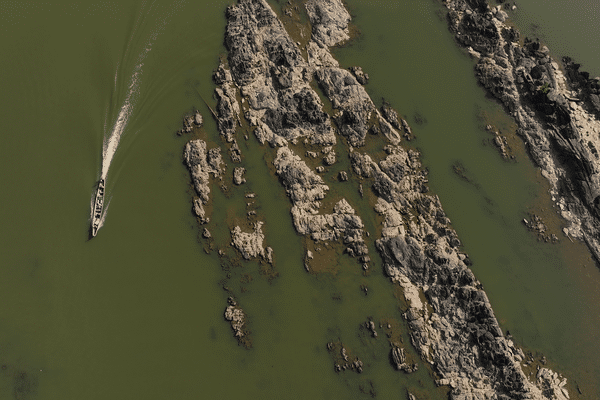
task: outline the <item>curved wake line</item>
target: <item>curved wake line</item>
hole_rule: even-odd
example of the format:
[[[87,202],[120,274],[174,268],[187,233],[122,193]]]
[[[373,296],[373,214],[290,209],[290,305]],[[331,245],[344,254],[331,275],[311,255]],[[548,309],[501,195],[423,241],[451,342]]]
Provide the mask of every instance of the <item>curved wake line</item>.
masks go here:
[[[158,36],[158,31],[151,34],[142,51],[138,56],[135,67],[130,79],[126,98],[113,125],[112,129],[109,135],[105,138],[103,146],[103,155],[101,175],[100,179],[106,179],[113,158],[135,105],[135,101],[139,93],[139,83],[143,71],[144,61],[147,55],[152,49],[154,42]],[[136,23],[133,32],[126,49],[126,53],[129,53],[129,48],[132,42],[132,39],[140,24],[141,16]],[[119,71],[119,65],[117,65],[114,81],[116,91]]]
[[[110,134],[106,138],[106,123],[105,126],[105,137],[103,147],[101,179],[106,179],[110,165],[135,105],[135,101],[139,92],[139,81],[143,71],[144,61],[146,57],[151,50],[157,37],[164,27],[159,25],[159,29],[151,33],[149,38],[138,57],[132,74],[130,78],[127,95],[125,100],[114,123]],[[129,53],[137,31],[144,22],[145,17],[151,12],[156,1],[152,2],[147,10],[144,10],[146,4],[145,0],[142,5],[142,10],[135,23],[126,47],[124,57]],[[118,63],[115,72],[114,83],[116,92],[119,73],[120,62]]]
[[[132,103],[133,97],[137,94],[139,86],[139,76],[141,73],[141,66],[144,64],[139,64],[136,68],[136,70],[132,76],[129,87],[129,91],[111,131],[109,137],[105,140],[103,148],[102,166],[101,179],[106,179],[110,165],[115,154],[122,135],[128,123],[134,104]]]
[[[105,137],[103,143],[101,175],[91,213],[92,232],[92,236],[95,236],[97,231],[104,223],[108,206],[108,204],[104,205],[104,201],[106,180],[113,158],[132,114],[138,96],[141,76],[143,72],[144,60],[153,47],[154,43],[163,27],[163,26],[151,33],[151,34],[137,58],[136,63],[129,81],[126,97],[112,126],[113,127],[108,135],[106,119],[104,126]],[[126,48],[124,57],[127,57],[133,38],[140,25],[145,16],[140,16],[136,22],[133,31]],[[115,72],[115,90],[116,92],[120,66],[119,62]],[[152,10],[153,2],[150,7]]]

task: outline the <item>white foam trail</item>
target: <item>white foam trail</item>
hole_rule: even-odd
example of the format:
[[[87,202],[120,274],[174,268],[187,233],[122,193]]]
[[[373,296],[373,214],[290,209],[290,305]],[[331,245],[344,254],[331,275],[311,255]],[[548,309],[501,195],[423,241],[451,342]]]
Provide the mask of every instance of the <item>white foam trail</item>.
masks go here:
[[[153,34],[151,39],[137,59],[138,62],[130,79],[126,98],[113,125],[110,135],[104,141],[101,178],[106,179],[110,165],[115,154],[121,138],[129,121],[132,112],[135,105],[135,101],[139,92],[139,84],[143,71],[142,69],[144,65],[143,61],[152,48],[152,41],[157,37]],[[118,76],[115,73],[115,83]]]
[[[134,108],[139,92],[140,79],[143,72],[144,61],[146,57],[151,50],[158,36],[165,28],[167,20],[164,16],[159,23],[157,28],[151,34],[138,57],[129,82],[126,97],[120,109],[116,119],[109,134],[107,134],[107,118],[105,118],[104,127],[104,133],[105,137],[103,145],[101,177],[105,185],[105,195],[107,190],[106,179],[111,163],[116,152],[121,138],[124,133]],[[138,29],[142,25],[145,18],[152,11],[156,1],[152,2],[148,10],[145,10],[146,2],[142,2],[142,11],[134,25],[133,30],[125,50],[124,59],[125,60],[132,44],[136,33]],[[103,226],[105,220],[109,202],[106,202],[102,208],[100,218],[98,222],[97,229]],[[92,225],[95,221],[95,209],[96,196],[94,196],[91,207]],[[114,80],[116,93],[120,67],[120,62],[116,68]]]
[[[136,70],[133,74],[131,79],[127,96],[120,110],[118,117],[114,124],[109,137],[105,141],[103,151],[103,156],[101,178],[106,179],[110,165],[116,151],[122,135],[126,127],[133,109],[133,105],[132,101],[139,88],[139,76],[141,73],[141,64],[136,67]]]
[[[153,32],[137,59],[137,62],[130,79],[126,98],[113,125],[111,133],[104,139],[101,178],[105,180],[111,163],[134,107],[137,96],[139,92],[139,83],[143,70],[144,61],[147,55],[151,50],[159,32]],[[153,1],[149,10],[145,11],[145,2],[143,2],[142,11],[138,17],[126,48],[126,53],[128,53],[134,37],[144,18],[145,14],[149,13],[154,5]],[[114,81],[115,85],[115,90],[117,90],[117,84],[120,64],[118,64],[115,73]]]

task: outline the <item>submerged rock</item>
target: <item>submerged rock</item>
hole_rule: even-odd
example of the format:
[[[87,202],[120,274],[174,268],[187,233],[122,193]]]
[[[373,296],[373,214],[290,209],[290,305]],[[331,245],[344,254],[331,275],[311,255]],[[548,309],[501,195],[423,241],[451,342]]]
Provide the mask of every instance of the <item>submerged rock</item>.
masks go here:
[[[412,365],[408,365],[406,362],[406,356],[402,347],[394,346],[393,345],[390,355],[395,367],[398,371],[403,371],[410,374],[418,369],[416,364]]]
[[[336,372],[340,372],[348,370],[353,370],[358,373],[363,373],[364,364],[362,360],[358,357],[353,356],[350,352],[342,343],[338,342],[328,342],[327,345],[327,349],[332,357],[334,364],[334,369]]]

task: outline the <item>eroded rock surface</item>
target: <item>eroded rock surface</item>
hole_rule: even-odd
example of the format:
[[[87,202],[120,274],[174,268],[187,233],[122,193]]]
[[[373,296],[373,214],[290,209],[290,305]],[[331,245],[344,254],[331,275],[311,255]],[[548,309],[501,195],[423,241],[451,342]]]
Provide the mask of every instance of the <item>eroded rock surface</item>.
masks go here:
[[[201,223],[205,223],[209,222],[209,216],[207,216],[204,207],[210,200],[210,185],[211,175],[216,179],[220,179],[224,168],[222,159],[219,148],[208,149],[205,141],[198,139],[187,143],[184,150],[184,161],[190,172],[195,190],[198,197],[193,199],[193,210],[196,216],[200,219]]]
[[[329,145],[335,144],[335,138],[329,116],[323,112],[323,104],[309,84],[311,77],[308,71],[308,65],[297,46],[291,39],[276,15],[266,3],[261,1],[242,1],[236,6],[232,6],[227,9],[228,22],[225,41],[229,53],[228,58],[232,75],[241,95],[244,99],[244,115],[251,125],[257,127],[254,132],[261,143],[268,142],[273,145],[282,146],[301,137],[307,137],[312,144]]]
[[[530,154],[552,186],[551,194],[563,217],[569,224],[565,231],[566,235],[584,240],[600,265],[600,159],[598,152],[600,145],[600,106],[598,102],[600,91],[600,79],[590,79],[589,74],[579,71],[580,66],[568,58],[563,59],[566,75],[562,71],[557,62],[550,57],[548,48],[535,41],[525,39],[524,45],[519,45],[519,32],[505,23],[506,13],[499,7],[490,8],[485,1],[447,0],[446,5],[449,10],[449,24],[459,43],[468,48],[477,57],[476,74],[482,85],[510,111],[519,127],[518,133],[527,143]]]
[[[441,378],[437,384],[450,386],[452,399],[486,399],[501,395],[513,398],[545,399],[542,390],[526,378],[520,365],[524,353],[504,337],[485,293],[465,262],[466,256],[457,249],[460,243],[436,196],[428,194],[426,177],[421,169],[416,152],[407,152],[399,146],[388,146],[388,155],[377,164],[370,156],[356,152],[352,159],[355,172],[369,180],[378,197],[375,209],[384,219],[380,238],[375,243],[383,259],[385,271],[394,283],[402,287],[408,309],[404,315],[411,329],[411,340],[423,359],[434,366]]]
[[[312,26],[313,38],[317,43],[325,47],[331,47],[342,43],[346,41],[350,38],[348,26],[351,19],[350,15],[344,6],[341,0],[330,0],[326,1],[314,0],[308,0],[305,5]]]
[[[303,235],[309,235],[314,241],[335,241],[342,239],[344,244],[348,246],[347,250],[351,255],[360,257],[368,254],[368,250],[363,238],[363,230],[364,226],[361,219],[347,201],[343,199],[336,203],[332,214],[320,214],[321,200],[325,197],[329,187],[325,185],[323,179],[309,168],[303,160],[287,147],[280,147],[277,152],[277,156],[274,162],[276,172],[284,186],[293,204],[291,212],[296,230]]]
[[[231,232],[232,240],[232,244],[241,254],[246,260],[260,257],[266,260],[272,260],[272,249],[269,248],[268,256],[263,244],[265,237],[262,231],[263,222],[260,221],[254,224],[254,232],[245,232],[237,225]]]
[[[335,119],[340,131],[353,147],[364,146],[366,136],[369,130],[374,126],[386,136],[391,143],[398,144],[400,140],[400,135],[382,115],[377,109],[364,88],[349,71],[336,67],[320,68],[316,72],[316,77],[325,94],[331,101],[334,108],[338,110]]]
[[[246,315],[243,310],[232,297],[229,297],[228,302],[229,304],[224,313],[225,320],[229,321],[235,337],[238,339],[238,343],[248,348],[252,347],[248,337],[249,333],[247,327]]]
[[[233,176],[233,180],[234,184],[239,185],[240,185],[246,182],[246,180],[244,176],[246,171],[245,168],[241,167],[237,167],[235,168],[234,169]]]
[[[375,198],[374,211],[384,220],[374,243],[382,257],[384,271],[401,290],[407,305],[404,315],[410,329],[410,337],[421,358],[431,366],[439,377],[438,384],[451,386],[451,399],[561,399],[562,391],[553,372],[542,372],[534,383],[526,378],[519,363],[524,354],[501,331],[485,293],[467,265],[468,257],[459,250],[460,242],[437,197],[428,193],[427,172],[421,168],[418,152],[401,148],[400,128],[408,139],[412,133],[407,123],[390,107],[378,110],[354,74],[340,68],[328,49],[348,39],[350,17],[340,0],[310,0],[305,3],[312,26],[313,38],[306,46],[307,60],[264,0],[240,0],[238,5],[227,8],[227,28],[225,43],[229,53],[227,63],[221,65],[215,74],[215,81],[221,86],[218,94],[219,129],[224,139],[236,147],[235,126],[248,124],[259,141],[274,147],[273,166],[291,201],[291,214],[296,231],[316,241],[342,241],[350,254],[367,263],[369,259],[363,220],[347,200],[343,198],[323,206],[330,187],[298,154],[328,155],[339,134],[345,138],[353,172],[338,175],[340,180],[358,181],[360,194],[370,201]],[[496,20],[466,13],[467,5],[463,5],[457,16],[470,15],[464,22],[473,32],[466,42],[481,54],[501,54],[502,46],[489,40],[504,40],[496,29]],[[245,258],[270,258],[270,251],[264,249],[262,232],[258,222],[253,233],[244,232],[237,226],[232,232],[234,245]],[[508,85],[499,97],[512,99],[511,77],[492,66],[508,64],[500,57],[484,61],[480,70],[485,82],[500,82]],[[328,345],[337,370],[352,369],[361,372],[364,364],[338,341]],[[370,136],[385,140],[385,155],[379,160],[359,150]],[[243,332],[244,313],[231,303],[226,315],[236,333]],[[319,97],[310,85],[313,76],[333,105],[334,116],[327,115]],[[409,369],[402,347],[392,346],[391,358],[400,369]],[[309,263],[317,257],[307,248],[305,261]],[[479,0],[468,1],[478,10],[484,8]],[[311,149],[295,150],[300,140]],[[548,385],[557,393],[556,397],[549,396]]]

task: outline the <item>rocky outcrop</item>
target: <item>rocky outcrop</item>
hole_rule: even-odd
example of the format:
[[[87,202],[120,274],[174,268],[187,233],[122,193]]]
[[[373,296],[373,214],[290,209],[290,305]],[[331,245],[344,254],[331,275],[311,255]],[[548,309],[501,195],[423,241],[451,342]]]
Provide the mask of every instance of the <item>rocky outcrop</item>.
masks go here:
[[[569,399],[569,395],[568,391],[565,386],[566,386],[567,380],[564,378],[560,377],[558,373],[554,372],[547,368],[540,368],[536,375],[536,381],[539,387],[544,391],[544,395],[548,398],[563,399]]]
[[[225,43],[229,52],[228,57],[229,65],[235,82],[240,89],[243,104],[248,104],[244,108],[244,115],[251,125],[257,128],[253,131],[261,143],[267,142],[279,146],[284,145],[289,141],[295,142],[298,138],[307,137],[312,144],[323,145],[335,145],[335,137],[329,116],[323,112],[323,104],[309,84],[311,77],[308,71],[308,64],[303,58],[300,51],[266,2],[258,1],[242,1],[236,6],[232,6],[227,9],[228,22]]]
[[[363,87],[349,71],[336,67],[320,68],[316,72],[316,77],[325,94],[331,101],[334,108],[339,110],[335,118],[341,134],[347,138],[350,145],[356,147],[365,145],[365,138],[369,130],[374,126],[379,131],[383,132],[390,142],[396,144],[400,143],[400,135],[379,112]]]
[[[336,161],[336,152],[331,147],[327,147],[322,150],[322,153],[326,155],[323,159],[323,163],[328,166],[329,166],[333,165]]]
[[[268,262],[272,263],[272,254],[273,250],[269,247],[265,249],[263,244],[265,236],[262,231],[263,222],[260,221],[254,224],[254,232],[243,232],[239,226],[237,226],[231,231],[232,241],[232,246],[236,248],[241,254],[244,259],[248,260],[260,257]]]
[[[526,378],[520,365],[524,353],[504,337],[485,293],[465,262],[468,258],[457,249],[460,243],[436,196],[428,194],[426,177],[421,170],[417,152],[407,152],[399,146],[387,146],[388,155],[377,164],[370,156],[356,152],[351,159],[354,171],[370,181],[378,198],[374,209],[383,217],[381,238],[376,241],[376,246],[382,257],[385,271],[394,283],[402,287],[408,308],[404,315],[409,324],[411,340],[425,362],[431,363],[441,378],[437,384],[451,386],[451,399],[494,398],[512,398],[545,399],[542,390]],[[396,354],[398,361],[402,360],[401,355]]]
[[[242,309],[232,297],[229,297],[228,302],[228,306],[225,311],[224,316],[225,320],[229,321],[235,337],[238,339],[238,343],[243,346],[247,348],[251,348],[251,343],[249,339],[249,333],[247,327],[246,315]]]
[[[324,47],[330,47],[341,44],[350,38],[348,26],[351,19],[350,15],[344,6],[341,0],[330,0],[326,1],[314,0],[309,0],[304,4],[312,26],[312,37],[315,42]]]
[[[475,69],[480,83],[507,108],[519,126],[518,132],[525,141],[532,159],[539,165],[552,187],[551,194],[568,226],[563,232],[568,236],[584,240],[600,265],[600,157],[597,152],[600,147],[600,128],[598,96],[600,92],[600,79],[589,79],[589,74],[579,71],[580,66],[568,58],[563,59],[566,74],[562,72],[557,62],[550,57],[548,48],[538,42],[527,39],[519,45],[519,32],[505,23],[506,13],[499,7],[490,8],[484,0],[446,0],[445,4],[449,10],[448,18],[451,30],[455,33],[458,42],[469,49],[478,59]]]
[[[193,209],[194,213],[199,219],[201,223],[205,223],[209,222],[209,216],[207,216],[204,207],[210,200],[210,176],[212,175],[214,179],[220,179],[224,168],[220,150],[220,148],[207,149],[206,142],[200,139],[194,140],[187,143],[184,150],[184,161],[190,172],[197,197],[193,201]]]
[[[233,82],[230,72],[222,62],[213,75],[213,80],[220,86],[215,89],[215,96],[217,100],[217,105],[216,110],[218,116],[217,123],[218,130],[227,143],[232,143],[235,139],[235,133],[236,127],[239,123],[240,119],[240,107],[237,101],[238,91]]]
[[[467,256],[459,251],[460,242],[437,197],[428,193],[427,172],[421,168],[418,152],[401,148],[400,127],[409,139],[412,133],[407,123],[388,107],[378,110],[354,74],[341,68],[329,52],[329,47],[347,41],[349,16],[340,0],[310,0],[305,3],[312,26],[313,38],[306,46],[307,61],[264,0],[240,0],[238,5],[227,9],[228,22],[225,43],[228,50],[228,63],[242,113],[258,140],[277,148],[273,166],[292,203],[291,214],[296,231],[317,241],[342,241],[351,255],[360,257],[361,262],[369,262],[363,221],[346,199],[337,200],[332,210],[323,210],[323,202],[329,190],[323,179],[292,148],[301,140],[311,148],[298,151],[313,159],[328,153],[327,148],[336,143],[334,121],[338,132],[346,139],[353,172],[363,197],[363,184],[368,185],[375,197],[375,210],[383,221],[375,246],[381,255],[385,272],[403,293],[407,306],[404,316],[408,322],[412,342],[422,359],[430,364],[440,378],[438,384],[451,386],[451,399],[550,399],[541,383],[555,385],[554,373],[545,374],[535,383],[528,381],[519,363],[524,354],[501,331],[485,293],[469,268]],[[475,15],[465,23],[476,32],[464,41],[482,53],[500,51],[500,46],[485,41],[480,36],[496,39],[493,27]],[[327,347],[333,357],[336,371],[351,369],[362,372],[362,360],[353,357],[341,342],[330,342]],[[259,225],[255,233],[231,232],[238,240],[237,248],[249,257],[264,257]],[[382,134],[388,144],[381,159],[359,152],[368,137],[367,133]],[[314,76],[334,107],[333,119],[323,111],[323,104],[309,85]],[[391,360],[402,369],[413,368],[406,361],[403,350],[392,342]],[[308,247],[305,260],[308,265],[317,257]],[[468,0],[477,9],[483,7],[480,0]],[[350,179],[347,172],[339,176],[341,180]],[[509,78],[498,72],[497,79]]]
[[[245,168],[241,167],[237,167],[235,168],[234,169],[233,176],[233,180],[234,184],[239,185],[240,185],[246,182],[246,180],[244,176],[246,171]]]
[[[301,234],[310,236],[314,241],[337,241],[341,239],[347,247],[346,251],[352,256],[363,257],[368,254],[368,249],[364,241],[364,226],[361,219],[346,200],[342,199],[336,203],[331,214],[320,214],[321,200],[325,197],[329,187],[325,185],[323,179],[309,168],[304,161],[287,147],[280,147],[277,152],[277,156],[274,162],[276,172],[285,188],[288,195],[293,204],[291,212],[296,230]],[[368,269],[367,262],[363,262],[363,268]]]
[[[320,205],[318,202],[324,198],[329,188],[324,182],[322,178],[310,169],[305,162],[288,147],[282,147],[277,150],[277,155],[274,164],[276,172],[285,188],[288,195],[293,203],[304,209],[317,211]]]
[[[194,128],[198,127],[198,128],[203,126],[203,118],[200,112],[197,109],[193,114],[187,115],[183,118],[183,128],[176,133],[181,136],[181,135],[192,132]]]

